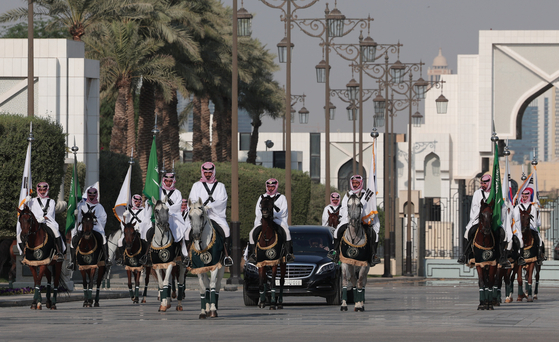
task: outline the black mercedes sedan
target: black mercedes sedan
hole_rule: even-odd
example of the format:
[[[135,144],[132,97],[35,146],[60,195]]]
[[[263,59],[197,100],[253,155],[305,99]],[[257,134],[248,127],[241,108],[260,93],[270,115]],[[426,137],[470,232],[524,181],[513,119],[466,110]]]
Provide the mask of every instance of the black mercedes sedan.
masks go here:
[[[290,230],[293,246],[295,261],[287,265],[283,296],[316,296],[325,298],[328,304],[335,305],[340,305],[341,280],[341,269],[338,264],[331,261],[327,256],[328,251],[333,247],[333,238],[329,227],[319,226],[290,226]],[[252,306],[257,305],[259,297],[259,287],[258,270],[255,265],[247,261],[244,268],[244,277],[243,294],[245,306]],[[275,283],[279,289],[279,267]],[[269,281],[271,277],[270,269],[267,274]]]

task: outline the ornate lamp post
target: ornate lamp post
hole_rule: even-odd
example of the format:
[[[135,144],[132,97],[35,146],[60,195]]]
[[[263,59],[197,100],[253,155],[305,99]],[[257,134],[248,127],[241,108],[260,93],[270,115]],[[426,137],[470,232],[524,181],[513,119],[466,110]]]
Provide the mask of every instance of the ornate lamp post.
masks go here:
[[[227,284],[241,284],[242,282],[240,275],[241,249],[240,244],[240,232],[238,186],[239,175],[238,172],[238,61],[237,56],[238,40],[238,36],[250,36],[251,32],[251,21],[252,17],[243,7],[237,11],[237,0],[233,0],[233,9],[232,34],[233,38],[232,51],[232,125],[231,129],[232,133],[231,150],[231,166],[232,170],[231,177],[231,230],[233,266],[231,268],[231,277],[227,280]]]

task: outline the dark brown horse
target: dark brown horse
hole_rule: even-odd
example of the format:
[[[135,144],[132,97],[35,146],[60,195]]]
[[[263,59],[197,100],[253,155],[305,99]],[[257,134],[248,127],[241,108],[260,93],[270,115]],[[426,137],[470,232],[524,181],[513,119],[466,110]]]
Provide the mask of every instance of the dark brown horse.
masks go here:
[[[145,287],[147,288],[151,271],[151,267],[142,266],[139,262],[140,257],[145,253],[144,246],[141,240],[140,234],[134,227],[136,223],[126,223],[124,226],[124,238],[123,242],[125,247],[123,257],[125,268],[127,272],[129,293],[133,303],[139,303],[139,298],[140,278],[142,270],[145,269]],[[132,289],[132,277],[134,277],[135,289]],[[145,290],[144,293],[144,297],[141,303],[145,303]]]
[[[91,307],[93,303],[92,294],[92,286],[97,272],[96,285],[96,293],[94,306],[99,308],[99,298],[100,286],[106,270],[104,253],[102,252],[103,238],[100,233],[93,231],[94,223],[96,219],[95,213],[90,211],[86,212],[82,212],[82,230],[81,234],[77,236],[78,240],[76,251],[76,258],[82,278],[84,295],[84,300],[83,307]]]
[[[522,301],[525,297],[529,303],[533,301],[532,294],[532,280],[537,261],[537,254],[539,251],[539,246],[535,246],[536,241],[533,236],[534,233],[530,227],[531,215],[531,206],[529,206],[527,210],[520,209],[520,219],[523,241],[524,245],[522,252],[526,263],[523,267],[519,266],[517,270],[518,294],[517,301]],[[525,290],[523,290],[522,269],[526,269],[526,276],[527,286]]]
[[[263,309],[266,305],[267,288],[269,285],[270,291],[270,310],[283,309],[283,291],[286,269],[285,255],[283,253],[285,241],[283,234],[283,229],[273,221],[274,202],[272,197],[263,197],[260,203],[262,216],[261,223],[261,230],[256,240],[256,256],[259,273],[259,287],[260,297],[258,305]],[[276,278],[279,265],[280,269],[279,294],[276,296]],[[271,268],[271,278],[268,283],[267,271]]]
[[[336,228],[339,224],[340,217],[339,212],[328,212],[328,221],[327,223],[329,227],[331,227]]]
[[[14,238],[8,238],[0,241],[0,273],[1,273],[5,265],[11,265],[8,271],[8,275],[9,287],[12,288],[16,273],[15,271],[16,267],[16,257],[14,252],[14,248],[16,248],[17,240]]]
[[[472,247],[474,252],[475,264],[478,275],[478,281],[480,297],[480,303],[477,310],[493,310],[493,303],[496,294],[493,287],[495,282],[495,277],[497,270],[497,243],[492,228],[493,201],[489,203],[481,202],[479,218],[479,222]]]
[[[21,228],[21,240],[24,246],[24,260],[21,262],[29,267],[33,275],[35,292],[32,304],[31,309],[41,310],[42,301],[40,287],[43,276],[47,277],[47,299],[46,306],[51,309],[56,310],[56,303],[61,271],[62,262],[58,262],[55,255],[56,249],[54,239],[54,235],[49,232],[50,229],[44,224],[39,224],[31,210],[25,205],[22,210],[18,208],[19,217],[19,221]],[[52,300],[51,299],[51,276],[54,272],[54,284]],[[53,268],[52,273],[48,268],[49,264]]]

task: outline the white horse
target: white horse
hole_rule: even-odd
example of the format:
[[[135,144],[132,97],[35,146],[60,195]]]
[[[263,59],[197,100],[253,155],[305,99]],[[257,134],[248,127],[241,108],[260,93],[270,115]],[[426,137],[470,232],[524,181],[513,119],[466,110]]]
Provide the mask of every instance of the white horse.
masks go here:
[[[347,210],[349,218],[349,222],[340,242],[341,251],[340,256],[340,260],[342,263],[342,296],[341,311],[347,311],[347,290],[349,282],[352,285],[355,305],[354,311],[364,311],[364,303],[365,289],[369,267],[368,262],[371,252],[368,247],[367,235],[361,223],[362,204],[359,198],[354,194],[349,195],[347,205]],[[358,278],[355,277],[358,272]]]
[[[161,303],[158,311],[164,312],[171,307],[171,299],[169,295],[168,296],[170,279],[173,267],[176,266],[175,258],[176,254],[176,249],[174,243],[174,239],[169,224],[169,209],[166,204],[168,198],[164,197],[163,201],[152,198],[153,203],[155,203],[154,207],[155,227],[150,248],[151,252],[152,268],[157,276],[159,288],[159,296]],[[182,305],[180,299],[176,309],[182,312]]]
[[[224,238],[213,227],[210,219],[208,218],[207,211],[200,198],[195,202],[189,201],[188,205],[190,209],[189,215],[191,224],[191,244],[189,253],[191,258],[191,273],[198,275],[200,287],[201,307],[200,319],[204,319],[209,315],[211,318],[218,317],[217,311],[218,305],[219,293],[224,272],[224,268],[221,263],[222,254],[224,251],[223,246]],[[210,278],[208,278],[207,272],[210,272]]]

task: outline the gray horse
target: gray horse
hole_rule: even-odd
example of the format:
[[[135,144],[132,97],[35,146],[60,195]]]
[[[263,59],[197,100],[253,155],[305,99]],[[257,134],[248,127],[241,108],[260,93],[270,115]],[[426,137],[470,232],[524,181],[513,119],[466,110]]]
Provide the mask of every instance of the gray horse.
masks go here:
[[[363,206],[359,198],[354,194],[348,194],[347,211],[348,212],[349,222],[347,227],[340,242],[341,251],[340,256],[340,260],[342,263],[342,296],[341,311],[347,311],[347,292],[348,284],[351,283],[354,293],[355,306],[354,311],[364,311],[364,296],[369,268],[368,262],[371,252],[367,241],[368,237],[361,223],[361,215]],[[358,279],[355,275],[358,274]]]

